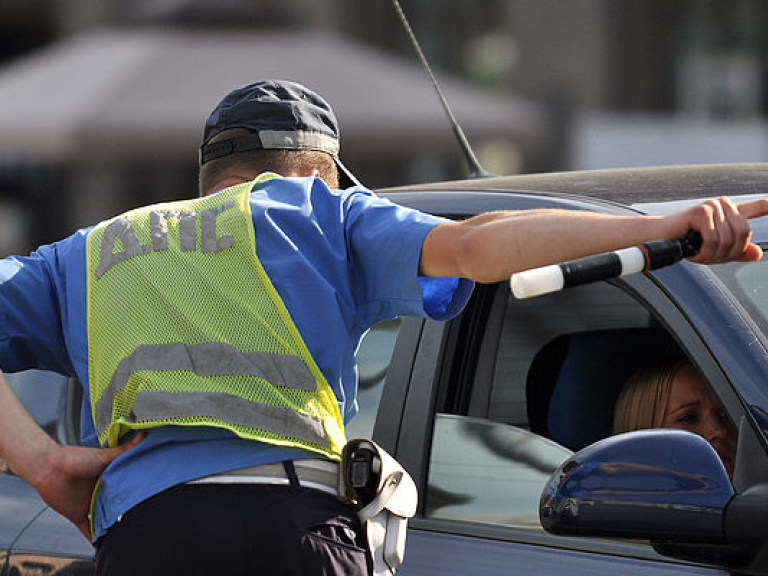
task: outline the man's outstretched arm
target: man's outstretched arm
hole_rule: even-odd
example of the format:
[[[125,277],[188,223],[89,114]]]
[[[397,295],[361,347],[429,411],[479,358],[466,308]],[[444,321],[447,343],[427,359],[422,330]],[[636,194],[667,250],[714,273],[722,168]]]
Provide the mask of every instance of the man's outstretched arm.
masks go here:
[[[665,216],[619,216],[583,211],[555,210],[510,211],[485,213],[461,222],[450,222],[438,225],[428,235],[422,248],[420,268],[424,276],[460,276],[480,282],[494,282],[506,280],[515,272],[627,247],[653,240],[683,237],[689,229],[699,231],[703,239],[702,249],[693,261],[707,264],[731,261],[758,261],[762,255],[761,249],[751,242],[750,219],[768,215],[768,200],[737,204],[726,198],[720,198]]]
[[[0,455],[15,473],[35,488],[45,502],[76,525],[81,532],[90,540],[91,534],[88,515],[92,492],[100,475],[110,462],[142,440],[139,435],[129,443],[113,448],[92,448],[60,445],[47,435],[24,408],[9,385],[4,375],[0,371]]]

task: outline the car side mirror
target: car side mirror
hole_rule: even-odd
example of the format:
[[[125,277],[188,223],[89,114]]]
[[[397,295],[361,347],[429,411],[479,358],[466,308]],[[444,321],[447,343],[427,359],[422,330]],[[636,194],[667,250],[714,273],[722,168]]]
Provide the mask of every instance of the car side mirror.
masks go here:
[[[599,441],[574,454],[552,474],[542,493],[539,510],[541,525],[553,534],[599,536],[650,540],[659,553],[684,559],[732,566],[749,564],[759,549],[764,548],[764,522],[768,520],[768,502],[765,487],[761,486],[737,496],[718,454],[705,439],[684,430],[656,429],[626,433]]]

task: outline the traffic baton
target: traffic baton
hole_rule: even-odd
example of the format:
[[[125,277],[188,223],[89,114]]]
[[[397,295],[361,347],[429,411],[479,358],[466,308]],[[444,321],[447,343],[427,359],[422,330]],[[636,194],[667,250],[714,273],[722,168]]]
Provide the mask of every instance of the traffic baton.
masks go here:
[[[646,242],[637,246],[590,256],[562,263],[532,269],[513,274],[510,279],[510,284],[513,295],[520,300],[562,290],[570,287],[665,267],[697,254],[703,242],[699,232],[691,230],[682,238]]]

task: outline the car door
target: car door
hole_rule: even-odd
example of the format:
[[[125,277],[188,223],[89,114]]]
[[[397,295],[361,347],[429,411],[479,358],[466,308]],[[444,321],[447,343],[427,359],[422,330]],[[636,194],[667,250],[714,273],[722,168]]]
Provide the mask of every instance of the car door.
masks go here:
[[[411,356],[398,356],[396,345],[391,371],[408,371],[408,385],[401,383],[402,373],[388,376],[376,427],[377,439],[391,443],[399,460],[411,473],[420,488],[421,501],[418,516],[411,521],[406,556],[400,574],[559,574],[563,572],[601,574],[725,574],[722,569],[675,561],[657,554],[648,543],[592,538],[557,537],[543,532],[537,517],[540,493],[550,474],[576,449],[591,438],[553,439],[554,432],[531,420],[536,418],[531,380],[538,364],[547,368],[558,356],[559,340],[573,341],[585,335],[597,337],[601,351],[607,342],[643,337],[652,344],[662,333],[667,344],[677,347],[710,373],[721,389],[725,377],[711,368],[718,363],[678,309],[653,282],[646,278],[635,285],[600,283],[526,301],[513,300],[506,285],[480,286],[462,316],[447,324],[404,321],[400,337],[419,340],[417,347],[403,346],[401,352],[413,351]],[[599,381],[608,377],[599,372],[600,362],[621,357],[615,352],[597,358]],[[553,427],[569,414],[562,411],[549,425]],[[596,417],[589,416],[576,427],[579,432]],[[583,397],[585,407],[598,400],[598,395]],[[552,345],[555,356],[540,358]],[[392,424],[393,414],[403,414],[396,426]]]
[[[93,547],[72,524],[45,504],[31,486],[16,476],[4,462],[0,462],[0,543],[3,555],[3,574],[18,576],[58,575],[85,576],[94,574]],[[9,382],[21,401],[39,425],[57,441],[64,444],[77,442],[81,392],[80,386],[76,380],[50,372],[31,370],[8,375]]]

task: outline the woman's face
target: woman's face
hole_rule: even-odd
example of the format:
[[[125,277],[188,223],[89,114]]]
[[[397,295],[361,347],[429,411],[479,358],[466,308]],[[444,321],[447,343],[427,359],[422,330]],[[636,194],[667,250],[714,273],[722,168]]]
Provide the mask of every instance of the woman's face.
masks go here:
[[[676,428],[691,431],[706,439],[719,455],[731,477],[733,476],[737,437],[736,432],[722,405],[709,386],[692,366],[684,366],[675,375],[672,382],[669,400],[662,424],[663,428]]]

